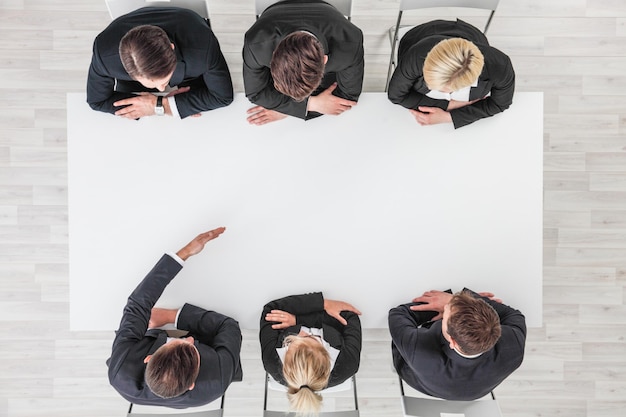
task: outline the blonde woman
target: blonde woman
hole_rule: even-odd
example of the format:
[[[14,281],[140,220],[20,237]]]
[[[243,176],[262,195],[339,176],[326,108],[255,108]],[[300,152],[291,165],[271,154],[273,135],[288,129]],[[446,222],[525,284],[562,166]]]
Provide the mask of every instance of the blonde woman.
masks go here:
[[[511,105],[515,86],[515,74],[509,57],[500,51],[490,46],[486,37],[480,30],[461,20],[453,21],[437,20],[414,27],[401,39],[398,50],[398,64],[390,81],[388,89],[388,97],[392,102],[408,109],[420,125],[427,125],[452,122],[456,129],[480,119],[492,116],[505,110]]]
[[[355,374],[359,368],[361,345],[360,311],[351,305],[342,301],[324,299],[321,292],[288,296],[270,302],[264,306],[260,322],[260,339],[264,368],[276,381],[288,387],[288,397],[292,410],[301,414],[316,414],[321,409],[322,397],[318,391],[340,384]]]

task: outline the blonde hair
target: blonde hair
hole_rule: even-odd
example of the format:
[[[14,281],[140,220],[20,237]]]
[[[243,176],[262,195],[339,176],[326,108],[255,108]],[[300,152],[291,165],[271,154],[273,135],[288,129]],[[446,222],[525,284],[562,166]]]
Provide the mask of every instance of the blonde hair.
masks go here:
[[[322,396],[316,392],[326,388],[330,377],[330,357],[324,346],[316,341],[310,342],[311,338],[292,335],[285,338],[285,344],[290,346],[285,355],[283,367],[283,374],[288,386],[288,397],[291,409],[300,415],[314,415],[320,412],[322,401]]]
[[[477,80],[483,68],[484,62],[484,56],[475,44],[465,39],[459,38],[452,38],[441,41],[430,50],[425,59],[423,71],[425,82],[430,90],[448,88],[454,91],[467,87]]]

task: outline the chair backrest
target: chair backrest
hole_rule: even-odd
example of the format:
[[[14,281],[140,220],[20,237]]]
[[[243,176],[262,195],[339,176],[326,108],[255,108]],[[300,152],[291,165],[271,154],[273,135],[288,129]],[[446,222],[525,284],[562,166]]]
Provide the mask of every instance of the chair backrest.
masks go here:
[[[436,8],[459,8],[480,9],[490,11],[488,19],[484,29],[483,33],[487,32],[500,0],[401,0],[399,10],[398,24],[399,24],[401,14],[406,11],[421,9]]]
[[[455,401],[432,398],[416,397],[406,396],[402,379],[399,377],[403,413],[405,417],[439,417],[447,415],[453,415],[456,417],[502,417],[501,411],[493,393],[491,393],[491,399],[482,399],[471,401]]]
[[[339,10],[342,14],[348,18],[351,18],[352,0],[323,0],[332,5]],[[257,18],[261,15],[264,10],[271,5],[280,1],[281,0],[255,0],[255,13]]]
[[[112,19],[116,19],[116,18],[143,7],[178,7],[192,10],[207,20],[209,19],[209,11],[208,0],[105,0],[109,12]]]
[[[319,413],[319,417],[359,417],[358,401],[355,376],[353,376],[337,386],[327,388],[319,392],[321,395],[352,390],[354,402],[354,410],[336,411],[325,411]],[[267,405],[268,389],[275,390],[273,391],[287,392],[287,387],[279,383],[270,375],[266,372],[264,399],[264,410],[263,417],[295,417],[297,413],[291,412],[267,410]]]
[[[131,402],[127,413],[127,417],[162,417],[166,416],[187,417],[223,417],[225,394],[219,400],[219,408],[213,408],[209,409],[205,407],[213,407],[217,400],[205,406],[198,407],[199,411],[182,411],[178,409],[174,409],[158,406],[134,406]],[[141,408],[140,412],[133,412],[133,408]],[[170,412],[165,412],[162,410],[167,410]]]

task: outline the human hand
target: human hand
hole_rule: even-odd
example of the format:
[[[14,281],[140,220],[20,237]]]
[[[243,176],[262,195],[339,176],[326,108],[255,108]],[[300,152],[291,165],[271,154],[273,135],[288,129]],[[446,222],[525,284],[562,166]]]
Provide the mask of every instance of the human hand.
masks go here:
[[[184,247],[176,253],[181,259],[185,260],[192,256],[197,254],[202,251],[206,243],[218,237],[225,231],[225,227],[222,227],[200,234]]]
[[[422,296],[413,299],[412,302],[418,302],[425,303],[409,307],[412,311],[435,311],[439,313],[437,316],[433,317],[432,321],[434,321],[442,318],[445,305],[449,303],[452,297],[452,294],[446,292],[435,290],[425,292]]]
[[[296,316],[288,312],[280,310],[272,310],[265,315],[265,320],[269,322],[277,322],[278,324],[271,325],[273,329],[282,329],[290,327],[296,325]]]
[[[185,87],[180,87],[175,90],[170,91],[166,96],[167,97],[172,97],[179,94],[183,94],[191,90],[189,86],[183,86]]]
[[[151,314],[148,325],[148,328],[158,328],[170,323],[174,323],[176,319],[177,309],[172,309],[154,308],[151,310]]]
[[[324,299],[324,309],[326,313],[338,320],[342,325],[347,325],[347,321],[339,314],[343,311],[350,311],[358,315],[362,315],[360,311],[350,304],[342,301]]]
[[[502,299],[498,298],[496,298],[494,294],[490,292],[479,292],[478,294],[483,297],[489,298],[491,300],[500,303],[502,303]]]
[[[452,122],[452,119],[450,113],[437,107],[431,107],[419,106],[417,110],[409,109],[410,112],[414,117],[419,124],[423,126],[435,124]]]
[[[247,117],[247,121],[251,124],[256,125],[261,125],[276,121],[283,119],[287,117],[287,115],[274,110],[265,109],[264,107],[260,106],[256,106],[247,110],[247,112],[250,116]]]
[[[336,82],[318,95],[309,97],[307,108],[308,111],[314,111],[323,114],[338,115],[350,109],[357,104],[357,102],[341,98],[334,95],[331,93],[338,87]]]
[[[113,103],[114,106],[127,106],[116,111],[115,115],[131,119],[137,119],[146,116],[150,116],[155,114],[155,109],[157,98],[155,95],[145,92],[143,92],[133,97],[120,100]]]

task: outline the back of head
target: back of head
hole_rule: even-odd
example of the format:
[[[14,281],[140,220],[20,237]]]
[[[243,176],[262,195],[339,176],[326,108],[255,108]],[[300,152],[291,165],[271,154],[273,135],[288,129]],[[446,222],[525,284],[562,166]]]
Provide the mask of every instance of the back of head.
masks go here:
[[[471,355],[479,354],[489,350],[496,344],[500,337],[501,333],[501,327],[499,317],[495,310],[487,303],[483,300],[475,297],[466,292],[461,292],[453,296],[449,304],[449,313],[447,325],[447,332],[454,340],[464,354]]]
[[[321,83],[324,73],[324,51],[320,42],[311,34],[304,32],[294,32],[283,39],[274,50],[270,65],[270,69],[276,90],[290,97],[299,102],[307,98]]]
[[[484,56],[477,46],[470,41],[460,38],[451,38],[442,41],[435,45],[429,52],[425,60],[423,69],[424,79],[428,87],[432,90],[441,90],[445,88],[455,91],[469,86],[477,80],[482,71],[484,63]]]
[[[324,346],[316,341],[312,343],[298,336],[288,336],[284,341],[289,344],[283,366],[283,374],[288,385],[288,397],[291,409],[300,415],[315,415],[320,411],[323,397],[315,392],[325,389],[330,377],[330,357]]]
[[[152,392],[156,395],[162,398],[173,398],[182,395],[194,384],[199,372],[199,358],[197,349],[191,343],[179,343],[175,344],[166,344],[157,349],[148,362],[145,373],[145,381]]]
[[[164,30],[156,26],[146,25],[142,25],[134,28],[127,32],[121,40],[119,47],[119,52],[121,61],[126,71],[133,79],[137,79],[138,77],[150,79],[162,79],[168,77],[174,70],[176,66],[176,55],[172,47],[172,43]]]

